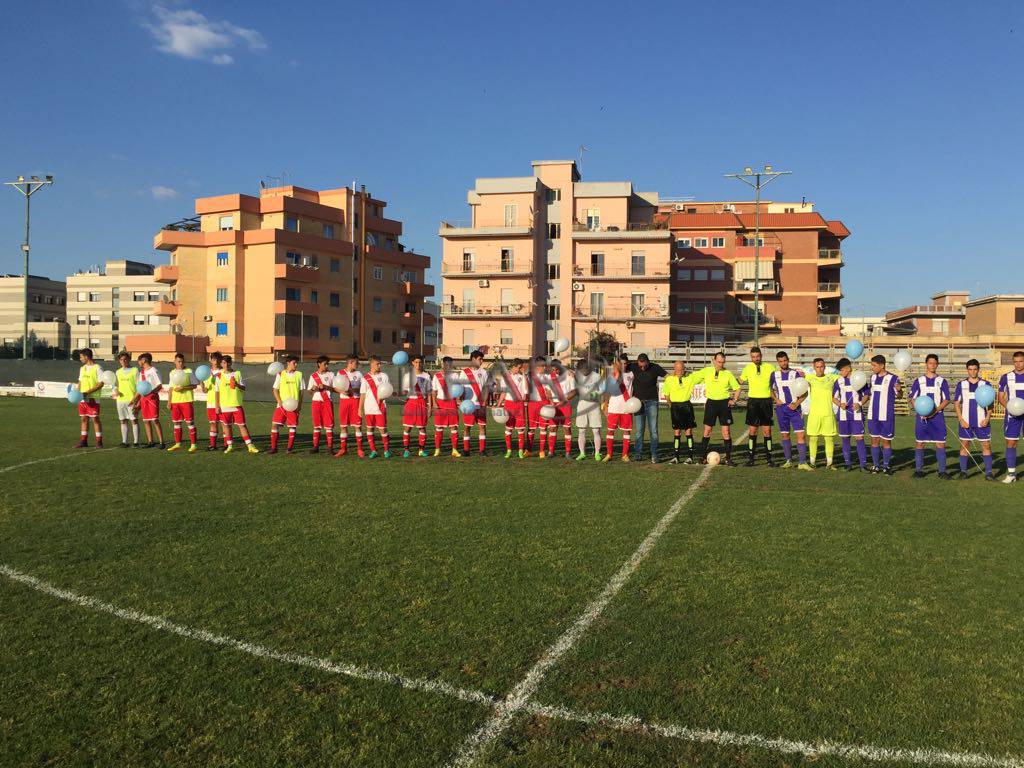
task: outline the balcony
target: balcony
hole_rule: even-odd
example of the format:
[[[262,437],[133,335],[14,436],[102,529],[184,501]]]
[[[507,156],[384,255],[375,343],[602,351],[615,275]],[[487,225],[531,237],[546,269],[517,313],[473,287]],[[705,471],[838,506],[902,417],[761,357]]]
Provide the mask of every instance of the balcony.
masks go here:
[[[437,349],[439,356],[449,356],[455,358],[467,358],[474,350],[479,349],[488,355],[503,358],[507,361],[515,358],[530,358],[533,353],[531,347],[524,345],[488,344],[474,345],[442,345]]]
[[[275,266],[275,278],[288,280],[289,282],[308,283],[318,282],[320,274],[319,269],[315,267],[298,266],[287,263],[277,263]]]
[[[513,260],[487,262],[475,261],[471,264],[463,261],[447,262],[442,262],[442,278],[471,278],[530,277],[533,273],[533,260]]]
[[[632,282],[655,281],[668,281],[672,275],[667,265],[663,267],[647,268],[639,272],[634,272],[631,268],[611,269],[590,267],[586,268],[574,268],[572,277],[573,281],[627,281]]]
[[[959,305],[914,305],[886,313],[885,318],[887,322],[899,319],[920,315],[944,317],[957,319],[965,317],[965,311],[963,307]]]
[[[666,222],[643,223],[631,222],[620,225],[599,226],[595,227],[575,221],[572,226],[572,238],[578,240],[670,240],[672,236]]]
[[[841,283],[835,282],[819,282],[817,286],[817,292],[820,297],[827,298],[841,298],[842,296]]]
[[[754,280],[740,280],[734,282],[732,293],[736,295],[754,295]],[[779,285],[777,281],[771,280],[767,281],[761,280],[758,292],[761,295],[776,295],[779,291]]]
[[[530,236],[534,233],[532,224],[512,225],[501,223],[476,222],[464,221],[442,221],[438,233],[442,238],[502,237],[515,237]]]
[[[303,356],[312,354],[319,353],[320,349],[320,342],[318,338],[309,336],[301,337],[297,335],[274,335],[273,349],[277,352],[286,352],[297,353],[301,352]]]
[[[734,319],[734,324],[739,327],[753,327],[754,323],[754,315],[751,313],[738,315]],[[759,316],[759,327],[777,327],[778,325],[776,316],[761,313]]]
[[[155,302],[153,306],[152,314],[156,316],[173,317],[178,317],[180,306],[178,302],[169,300],[166,297]]]
[[[155,267],[154,274],[154,280],[157,282],[171,284],[175,283],[179,280],[180,270],[178,266],[174,265],[164,265]]]
[[[429,284],[404,281],[403,283],[402,292],[404,295],[418,297],[431,297],[434,291],[433,286]]]
[[[276,299],[274,302],[274,314],[290,314],[297,315],[301,313],[307,316],[319,316],[319,305],[311,303],[294,300],[284,299]]]
[[[532,315],[531,305],[527,304],[487,305],[466,304],[466,305],[445,304],[441,306],[441,317],[451,319],[478,319],[487,317],[519,319],[530,319]]]
[[[624,301],[609,301],[600,306],[587,305],[573,308],[573,319],[580,320],[618,320],[640,322],[656,322],[669,320],[670,314],[667,306],[659,303],[649,303],[639,304],[628,299]]]
[[[818,314],[817,321],[819,326],[838,326],[840,323],[840,314]]]
[[[839,249],[818,249],[818,263],[824,265],[836,265],[841,266],[844,264],[842,251]]]
[[[365,219],[365,226],[367,230],[376,231],[397,236],[402,235],[402,222],[367,213]]]

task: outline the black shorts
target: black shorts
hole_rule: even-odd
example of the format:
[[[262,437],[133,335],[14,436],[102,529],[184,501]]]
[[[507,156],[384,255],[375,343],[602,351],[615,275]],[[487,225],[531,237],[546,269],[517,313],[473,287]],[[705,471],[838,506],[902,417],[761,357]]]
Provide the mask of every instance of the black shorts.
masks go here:
[[[727,426],[731,425],[733,421],[731,407],[727,398],[720,400],[709,400],[705,403],[703,424],[706,426],[713,426],[717,423],[723,426]]]
[[[670,412],[673,430],[685,430],[694,428],[696,424],[693,406],[691,402],[672,402],[670,405]]]
[[[748,398],[745,421],[748,426],[773,426],[774,402],[772,398]]]

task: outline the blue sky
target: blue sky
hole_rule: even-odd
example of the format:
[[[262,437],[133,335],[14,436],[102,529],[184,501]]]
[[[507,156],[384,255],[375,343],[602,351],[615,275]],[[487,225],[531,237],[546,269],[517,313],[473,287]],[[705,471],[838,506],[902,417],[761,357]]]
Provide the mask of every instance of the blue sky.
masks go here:
[[[8,54],[0,78],[6,109],[0,128],[0,174],[54,173],[58,183],[33,199],[33,272],[55,276],[114,257],[164,261],[150,246],[159,226],[192,213],[193,197],[258,189],[259,178],[287,172],[289,183],[327,188],[358,181],[389,201],[388,214],[405,222],[405,242],[439,262],[438,219],[466,217],[465,193],[475,177],[529,175],[531,160],[575,157],[581,143],[588,147],[582,170],[588,180],[632,179],[639,189],[710,199],[744,198],[745,187],[721,174],[766,161],[794,174],[772,184],[769,197],[813,200],[823,214],[849,225],[844,310],[870,313],[921,301],[947,286],[976,294],[1024,290],[1022,247],[1013,232],[1020,215],[1022,180],[1024,4],[928,2],[662,4],[584,3],[265,3],[257,2],[71,3],[44,1],[5,5],[5,38],[29,52],[23,65]],[[0,271],[20,272],[23,203],[12,189],[0,198]]]

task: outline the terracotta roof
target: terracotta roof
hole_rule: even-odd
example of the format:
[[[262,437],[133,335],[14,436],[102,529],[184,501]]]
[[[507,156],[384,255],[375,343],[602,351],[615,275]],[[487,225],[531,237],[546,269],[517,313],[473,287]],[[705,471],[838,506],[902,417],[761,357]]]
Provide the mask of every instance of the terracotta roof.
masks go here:
[[[828,231],[840,238],[844,238],[850,235],[849,229],[839,220],[827,220]]]
[[[824,218],[817,212],[807,212],[803,213],[760,213],[760,229],[826,229],[828,225]],[[741,213],[736,215],[746,229],[753,229],[755,225],[755,213]]]
[[[741,229],[743,226],[736,214],[727,212],[719,213],[687,213],[677,212],[670,215],[669,223],[670,229]]]

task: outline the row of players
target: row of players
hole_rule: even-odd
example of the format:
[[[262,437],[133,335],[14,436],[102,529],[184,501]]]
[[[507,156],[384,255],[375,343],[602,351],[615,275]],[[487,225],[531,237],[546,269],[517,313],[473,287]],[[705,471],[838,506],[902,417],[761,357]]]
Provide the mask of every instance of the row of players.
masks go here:
[[[469,452],[473,425],[478,427],[479,453],[485,452],[486,408],[505,426],[506,458],[513,457],[513,437],[517,438],[519,458],[529,457],[536,446],[541,457],[554,455],[558,429],[562,430],[566,458],[571,457],[571,427],[576,424],[579,460],[586,458],[586,430],[592,431],[595,460],[611,460],[615,431],[621,434],[623,460],[629,461],[636,398],[640,400],[637,452],[642,448],[644,421],[651,436],[651,458],[656,461],[657,382],[663,382],[662,398],[670,407],[674,437],[672,462],[695,462],[693,430],[697,427],[691,396],[695,385],[703,383],[706,395],[699,462],[705,463],[713,428],[720,424],[727,464],[732,465],[731,413],[744,383],[747,387],[748,465],[754,464],[758,434],[762,436],[767,463],[773,466],[772,427],[777,419],[787,468],[814,469],[818,441],[824,437],[826,467],[835,469],[833,437],[840,436],[845,467],[854,470],[853,449],[861,470],[890,474],[897,399],[904,393],[898,375],[887,370],[884,356],[873,357],[868,382],[857,389],[848,358],[836,362],[837,373],[827,373],[824,359],[815,359],[813,375],[790,367],[787,353],[777,353],[777,365],[763,362],[760,348],[755,347],[738,380],[725,366],[725,355],[716,354],[710,366],[689,374],[679,360],[671,374],[642,355],[633,364],[624,355],[604,374],[593,361],[580,360],[573,370],[542,357],[484,369],[482,352],[472,353],[469,366],[456,373],[451,358],[443,358],[441,371],[426,373],[421,356],[414,356],[403,386],[403,455],[410,456],[412,431],[417,431],[418,455],[426,456],[427,423],[434,422],[434,455],[440,455],[444,430],[449,430],[454,457]],[[368,373],[360,371],[354,355],[338,373],[329,370],[329,358],[320,356],[316,371],[305,381],[292,356],[275,378],[273,390],[277,404],[271,423],[271,453],[277,453],[280,429],[288,428],[287,451],[292,452],[304,394],[311,393],[313,452],[319,452],[322,435],[332,452],[335,422],[334,394],[338,397],[337,422],[341,444],[335,456],[346,454],[349,428],[354,428],[358,456],[377,456],[376,436],[381,439],[383,456],[390,457],[385,401],[394,389],[378,358],[371,357]],[[967,474],[971,442],[981,443],[986,479],[992,477],[990,408],[977,403],[973,395],[984,382],[976,359],[967,363],[967,377],[952,388],[938,372],[938,356],[928,355],[925,374],[913,380],[908,396],[933,399],[932,414],[915,418],[915,477],[923,477],[924,446],[934,445],[940,478],[947,478],[945,409],[952,405],[957,415],[961,478]],[[227,451],[233,450],[233,426],[237,425],[249,452],[256,453],[244,419],[244,383],[230,356],[212,353],[209,377],[200,382],[179,354],[175,359],[178,382],[166,385],[175,439],[170,451],[181,450],[184,428],[188,428],[191,452],[197,450],[193,392],[205,391],[210,432],[208,450],[215,450],[221,430]],[[141,415],[149,445],[164,444],[159,417],[159,392],[164,386],[148,352],[139,356],[137,370],[122,352],[114,393],[125,447],[130,429],[138,445],[137,413]],[[102,448],[99,402],[92,396],[104,386],[90,350],[80,350],[81,448],[86,446],[90,419]],[[1001,377],[998,386],[999,403],[1024,395],[1024,351],[1013,355],[1014,369]],[[1021,435],[1024,419],[1007,414],[1005,422],[1007,482],[1016,481],[1016,444]],[[871,465],[866,462],[865,427],[871,443]],[[603,421],[607,428],[603,455],[599,436]],[[148,382],[147,394],[139,394],[139,383]],[[458,431],[461,414],[463,428],[461,453]],[[688,456],[680,456],[684,435]],[[370,452],[363,450],[363,427]],[[798,459],[793,461],[794,436]]]

